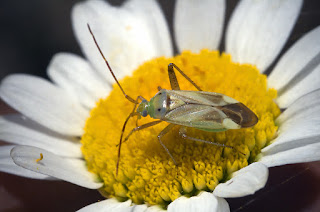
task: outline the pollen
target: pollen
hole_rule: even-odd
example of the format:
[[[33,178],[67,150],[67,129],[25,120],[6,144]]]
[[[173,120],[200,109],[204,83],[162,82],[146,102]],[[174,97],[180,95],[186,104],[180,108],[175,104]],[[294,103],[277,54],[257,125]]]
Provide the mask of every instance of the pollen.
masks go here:
[[[36,159],[36,162],[39,163],[43,158],[43,154],[41,152],[40,154],[40,158]]]
[[[184,139],[179,135],[179,126],[176,126],[162,138],[162,142],[168,149],[176,161],[176,165],[159,142],[157,136],[169,124],[164,122],[145,129],[134,132],[122,146],[118,175],[116,171],[118,146],[124,122],[135,106],[125,98],[116,83],[112,92],[105,99],[101,99],[92,110],[85,126],[85,132],[81,139],[82,145],[82,151],[89,170],[99,176],[104,185],[100,191],[105,197],[114,197],[121,201],[130,199],[137,204],[160,205],[165,206],[181,196],[191,196],[196,195],[201,191],[213,191],[218,184],[229,179],[232,173],[255,161],[262,148],[271,143],[276,136],[277,128],[275,120],[280,113],[280,110],[273,100],[277,97],[277,90],[267,88],[267,78],[254,66],[247,64],[240,64],[232,62],[230,55],[215,51],[203,50],[198,55],[186,51],[179,55],[172,58],[157,58],[143,64],[129,76],[119,82],[128,95],[134,98],[139,95],[148,100],[158,92],[158,86],[164,89],[171,89],[167,71],[169,63],[174,63],[204,91],[220,93],[233,98],[244,104],[256,114],[259,120],[255,127],[219,132],[207,132],[193,128],[187,128],[188,136],[233,147],[229,148],[201,142]],[[124,138],[136,127],[155,120],[149,117],[133,118],[129,120],[124,133]],[[181,90],[197,90],[194,86],[178,73],[176,73]]]

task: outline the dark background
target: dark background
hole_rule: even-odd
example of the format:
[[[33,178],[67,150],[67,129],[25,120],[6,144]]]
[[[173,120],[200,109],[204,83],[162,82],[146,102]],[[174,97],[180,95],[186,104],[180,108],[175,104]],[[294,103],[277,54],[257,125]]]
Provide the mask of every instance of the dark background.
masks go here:
[[[82,54],[73,34],[70,17],[71,8],[78,0],[61,1],[29,0],[28,1],[20,0],[11,1],[1,0],[0,5],[0,24],[1,28],[0,39],[0,79],[12,73],[26,73],[46,77],[46,68],[52,56],[59,52],[71,52],[82,56]],[[320,162],[300,164],[271,168],[267,186],[254,195],[242,198],[228,199],[232,211],[320,211]],[[83,188],[64,182],[38,181],[19,177],[4,173],[0,173],[0,211],[74,211],[84,206],[104,199],[96,191]],[[320,21],[320,1],[314,0],[305,0],[302,11],[294,29],[282,53],[305,33],[319,25]],[[160,3],[164,11],[172,33],[172,16],[175,2],[171,0],[161,0]],[[227,22],[237,2],[233,0],[227,2]],[[0,115],[11,111],[5,108],[4,104],[0,102]],[[118,5],[123,1],[111,1]],[[219,50],[223,50],[222,44]]]

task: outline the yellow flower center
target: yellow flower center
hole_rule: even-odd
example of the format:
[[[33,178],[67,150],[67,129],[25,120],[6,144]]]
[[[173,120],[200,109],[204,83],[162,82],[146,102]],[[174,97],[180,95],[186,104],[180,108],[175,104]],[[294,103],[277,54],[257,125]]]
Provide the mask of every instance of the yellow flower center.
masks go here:
[[[176,166],[158,141],[157,136],[168,124],[164,122],[154,126],[133,133],[127,142],[122,145],[120,162],[118,175],[116,175],[116,168],[119,139],[125,119],[131,112],[134,106],[123,95],[117,85],[114,85],[114,89],[106,99],[101,99],[97,104],[86,123],[85,132],[81,140],[83,154],[89,170],[99,176],[104,184],[101,193],[107,197],[115,197],[121,200],[131,199],[136,204],[146,203],[152,205],[166,205],[182,195],[192,196],[203,190],[208,191],[213,191],[217,184],[230,178],[231,174],[253,162],[261,149],[271,142],[276,135],[277,127],[274,122],[280,111],[274,100],[277,94],[276,90],[267,88],[266,76],[259,73],[256,67],[246,64],[242,65],[232,62],[230,55],[224,54],[220,55],[217,51],[204,50],[197,54],[186,52],[172,58],[158,58],[145,63],[136,70],[131,77],[127,77],[120,81],[123,88],[133,98],[140,95],[148,100],[156,94],[158,85],[165,89],[171,89],[167,69],[169,63],[174,63],[190,77],[202,90],[220,93],[231,97],[243,103],[258,116],[259,122],[252,128],[233,130],[222,132],[207,132],[192,128],[188,128],[188,136],[231,146],[235,149],[221,147],[211,144],[183,139],[179,135],[179,126],[174,127],[169,133],[162,137],[162,141],[177,162]],[[179,83],[181,90],[196,90],[187,80],[177,73]],[[128,122],[124,137],[135,127],[137,122],[135,117]],[[149,116],[138,120],[139,125],[153,121]]]

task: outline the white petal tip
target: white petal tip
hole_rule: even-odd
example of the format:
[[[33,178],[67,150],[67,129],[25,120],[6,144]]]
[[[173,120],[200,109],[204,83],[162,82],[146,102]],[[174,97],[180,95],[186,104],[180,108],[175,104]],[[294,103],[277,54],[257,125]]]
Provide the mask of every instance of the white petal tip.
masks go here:
[[[234,173],[232,179],[231,179],[225,183],[221,183],[215,188],[214,193],[217,196],[227,198],[242,197],[247,195],[254,194],[258,190],[264,187],[267,181],[268,177],[268,167],[261,163],[254,163]]]
[[[54,154],[43,149],[38,148],[30,146],[17,146],[12,149],[10,154],[15,164],[22,167],[30,170],[36,172],[54,177],[59,179],[64,180],[77,185],[92,189],[96,189],[101,187],[103,183],[98,183],[96,176],[86,170],[85,163],[84,161],[77,159],[69,159],[60,157]]]

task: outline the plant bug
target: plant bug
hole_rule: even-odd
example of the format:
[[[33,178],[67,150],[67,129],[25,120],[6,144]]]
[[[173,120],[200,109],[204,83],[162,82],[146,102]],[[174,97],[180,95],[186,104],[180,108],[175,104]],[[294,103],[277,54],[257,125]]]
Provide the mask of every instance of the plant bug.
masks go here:
[[[179,133],[182,138],[234,149],[234,147],[223,144],[208,141],[188,136],[186,133],[186,127],[193,127],[205,131],[214,132],[251,127],[258,123],[258,118],[254,112],[238,101],[226,95],[218,93],[202,91],[199,86],[195,83],[178,67],[171,62],[168,66],[168,72],[170,83],[172,90],[168,90],[158,87],[158,93],[148,101],[140,95],[135,100],[126,94],[118,81],[97,42],[89,24],[87,24],[90,33],[97,47],[109,70],[125,97],[134,104],[133,109],[125,121],[122,130],[118,147],[118,156],[116,174],[118,173],[121,147],[122,143],[128,140],[132,133],[158,124],[164,121],[170,123],[158,134],[158,141],[173,161],[176,166],[177,164],[174,158],[166,146],[162,143],[161,138],[175,126],[177,125],[181,126]],[[125,128],[129,119],[134,116],[145,117],[148,115],[157,120],[138,126],[130,131],[130,133],[123,139]],[[180,90],[179,84],[175,75],[174,68],[198,90],[194,91]]]

